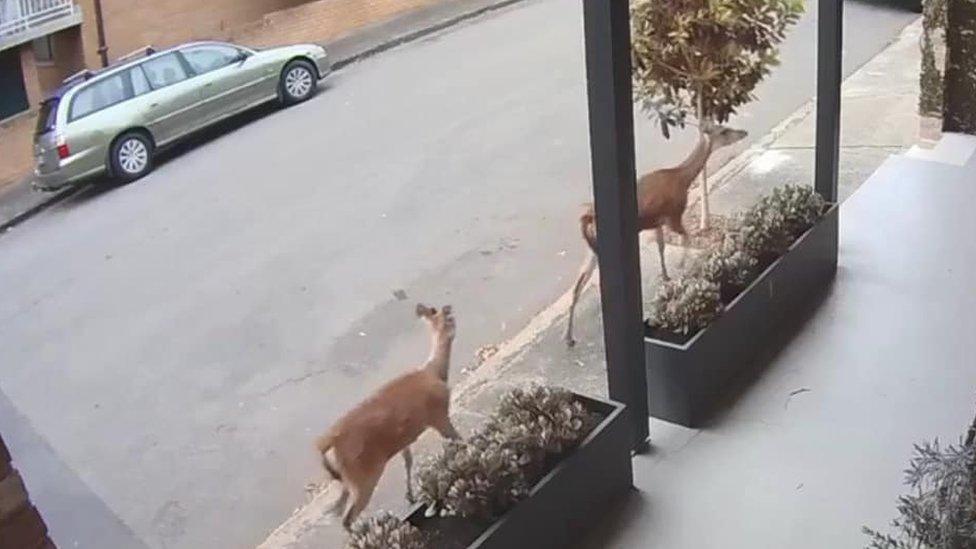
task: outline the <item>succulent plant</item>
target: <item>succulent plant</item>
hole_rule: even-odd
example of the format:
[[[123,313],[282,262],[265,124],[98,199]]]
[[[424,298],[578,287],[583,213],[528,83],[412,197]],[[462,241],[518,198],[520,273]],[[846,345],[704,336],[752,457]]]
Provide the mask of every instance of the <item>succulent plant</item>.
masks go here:
[[[467,440],[445,442],[441,451],[421,463],[417,472],[417,492],[419,501],[428,506],[428,513],[485,519],[502,514],[528,495],[532,485],[548,464],[580,444],[596,423],[595,419],[569,391],[534,385],[524,389],[516,389],[503,396],[496,411],[481,429]]]
[[[649,322],[652,327],[684,335],[693,334],[711,323],[722,311],[720,288],[718,284],[692,274],[663,284],[651,301],[650,308]]]
[[[382,512],[365,519],[357,521],[351,528],[347,549],[425,549],[427,545],[426,538],[420,530],[408,523],[401,520],[394,515],[386,512]]]

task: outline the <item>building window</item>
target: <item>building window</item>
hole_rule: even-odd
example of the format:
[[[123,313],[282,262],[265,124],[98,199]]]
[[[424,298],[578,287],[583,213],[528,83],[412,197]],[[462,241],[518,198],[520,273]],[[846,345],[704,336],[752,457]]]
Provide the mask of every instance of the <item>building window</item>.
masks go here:
[[[29,106],[24,81],[19,52],[16,48],[0,51],[0,121],[28,110]]]
[[[39,64],[49,64],[54,62],[54,51],[53,42],[50,35],[48,35],[35,39],[32,44],[35,60]]]

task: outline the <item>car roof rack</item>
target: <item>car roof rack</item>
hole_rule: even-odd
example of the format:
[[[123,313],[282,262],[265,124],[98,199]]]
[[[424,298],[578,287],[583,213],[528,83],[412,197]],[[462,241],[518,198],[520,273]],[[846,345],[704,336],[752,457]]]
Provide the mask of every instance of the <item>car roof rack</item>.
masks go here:
[[[126,54],[116,59],[113,64],[117,64],[143,57],[147,57],[157,53],[158,50],[152,45],[147,45]]]
[[[65,78],[61,83],[66,85],[88,80],[95,76],[95,72],[89,69],[84,69]]]

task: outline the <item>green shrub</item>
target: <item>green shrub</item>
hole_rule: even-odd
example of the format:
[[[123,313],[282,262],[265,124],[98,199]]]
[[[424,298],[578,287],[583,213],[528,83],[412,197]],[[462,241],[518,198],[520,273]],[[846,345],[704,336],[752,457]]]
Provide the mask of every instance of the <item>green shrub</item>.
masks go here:
[[[579,445],[596,424],[596,420],[569,391],[534,385],[524,389],[516,389],[503,396],[497,409],[485,425],[469,439],[461,441],[446,441],[441,452],[419,465],[417,476],[417,490],[419,501],[427,505],[429,514],[487,519],[502,514],[528,495],[532,485],[552,461]]]
[[[476,435],[467,440],[447,441],[439,453],[420,462],[416,476],[418,502],[428,505],[428,515],[458,516],[485,519],[502,513],[526,496],[530,489],[521,468],[518,452],[498,443],[491,437]]]
[[[906,473],[906,482],[912,493],[900,497],[897,506],[899,517],[892,521],[892,534],[883,533],[867,528],[863,529],[870,539],[868,547],[872,549],[913,549],[917,548],[948,549],[976,549],[976,525],[973,472],[976,455],[971,443],[943,447],[936,441],[916,446],[914,456]]]
[[[722,312],[722,297],[728,299],[738,290],[748,285],[755,277],[761,261],[768,261],[785,253],[798,237],[811,228],[821,218],[827,203],[810,187],[787,185],[775,189],[739,217],[736,227],[717,244],[709,248],[685,275],[675,281],[664,283],[651,300],[648,321],[651,327],[683,335],[693,334],[709,325]]]
[[[692,268],[690,274],[701,277],[705,280],[718,284],[721,290],[740,288],[747,286],[753,279],[756,274],[758,260],[743,248],[742,243],[739,239],[731,235],[726,235],[720,243],[709,248]]]
[[[389,513],[382,512],[369,518],[358,521],[352,526],[348,543],[346,549],[425,549],[427,545],[424,534],[414,526],[401,520]]]
[[[549,456],[559,456],[576,447],[594,427],[595,419],[570,392],[536,384],[523,389],[515,389],[503,396],[493,416],[481,431],[481,436],[490,438],[496,443],[516,452],[518,461],[522,469],[531,477],[543,468]]]
[[[788,234],[794,239],[800,236],[812,227],[822,215],[826,206],[825,201],[811,186],[786,185],[775,189],[766,199],[773,209],[777,210],[783,214]]]
[[[694,274],[694,272],[680,278],[663,284],[651,301],[649,322],[652,327],[684,335],[693,334],[711,323],[722,311],[721,295],[719,285]]]
[[[813,226],[823,213],[826,203],[811,187],[787,185],[775,189],[740,217],[737,231],[742,250],[755,257],[779,256],[786,252],[796,239]]]

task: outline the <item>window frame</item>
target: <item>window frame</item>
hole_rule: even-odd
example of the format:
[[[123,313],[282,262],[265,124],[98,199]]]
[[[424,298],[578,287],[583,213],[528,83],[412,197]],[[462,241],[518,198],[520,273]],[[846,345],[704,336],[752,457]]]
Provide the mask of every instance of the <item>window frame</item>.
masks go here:
[[[39,66],[53,66],[56,62],[56,54],[54,41],[52,35],[49,34],[36,38],[30,42],[35,64]],[[48,55],[47,57],[42,57],[38,54],[41,52],[38,46],[42,46]]]
[[[220,43],[206,43],[204,44],[196,44],[187,46],[179,49],[176,52],[184,64],[184,68],[190,70],[191,78],[204,75],[230,66],[234,63],[232,61],[220,67],[202,72],[197,71],[192,65],[185,54],[186,51],[195,49],[216,48],[221,48],[236,51],[239,55],[243,53],[247,54],[248,52],[232,44]]]
[[[140,62],[137,64],[142,70],[152,90],[155,91],[185,82],[198,76],[186,60],[181,54],[179,50],[173,50]],[[156,86],[153,82],[148,73],[144,68],[147,63],[161,59],[170,55],[174,56],[186,74],[186,78],[172,83],[160,86]]]
[[[81,85],[72,95],[67,114],[67,119],[68,123],[75,122],[107,109],[121,104],[135,98],[131,78],[126,78],[128,69],[117,71],[96,80]],[[81,94],[87,91],[92,90],[97,86],[103,84],[116,77],[121,79],[124,97],[118,101],[79,115],[75,115],[76,104],[78,99]]]
[[[149,94],[156,91],[149,79],[148,75],[142,66],[142,63],[137,63],[126,71],[129,75],[129,84],[132,90],[132,94],[130,99]],[[131,74],[131,73],[138,70],[142,75],[147,87],[146,91],[140,94],[135,94],[135,86]]]

